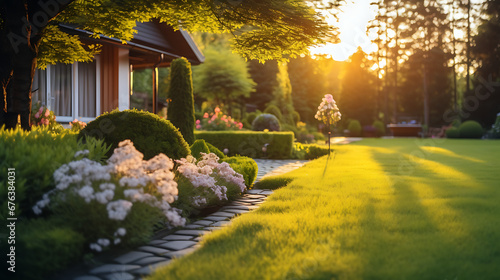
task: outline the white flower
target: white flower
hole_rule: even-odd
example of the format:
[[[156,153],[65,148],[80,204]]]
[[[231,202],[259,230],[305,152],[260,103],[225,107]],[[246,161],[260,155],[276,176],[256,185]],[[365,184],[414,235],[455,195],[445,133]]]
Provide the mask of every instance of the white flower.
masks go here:
[[[85,186],[78,190],[78,194],[83,198],[84,198],[87,203],[88,203],[93,199],[95,198],[94,194],[94,190],[92,187],[88,186]]]
[[[102,238],[97,240],[97,244],[101,245],[102,247],[106,247],[110,245],[110,243],[109,239],[106,239]]]
[[[115,194],[113,190],[108,189],[102,192],[95,193],[96,200],[100,203],[103,204],[105,204],[112,200]]]
[[[114,236],[125,236],[126,234],[126,229],[124,228],[118,228],[116,232],[115,231]]]
[[[119,238],[115,238],[114,241],[114,245],[116,245],[120,243],[121,241],[121,239]]]
[[[108,203],[108,204],[106,208],[108,212],[108,215],[109,219],[116,220],[124,220],[128,214],[133,204],[129,201],[123,200],[119,200]]]
[[[89,150],[80,150],[82,151],[77,151],[74,156],[76,158],[82,155],[84,156],[89,154]]]
[[[90,247],[90,249],[95,251],[100,252],[102,251],[102,247],[99,245],[95,243],[91,243],[89,247]]]

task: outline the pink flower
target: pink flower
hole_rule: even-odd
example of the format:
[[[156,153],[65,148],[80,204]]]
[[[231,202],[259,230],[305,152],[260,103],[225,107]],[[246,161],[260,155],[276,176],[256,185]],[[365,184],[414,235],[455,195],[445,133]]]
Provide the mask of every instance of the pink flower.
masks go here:
[[[196,124],[198,125],[202,122],[200,120],[196,120]]]
[[[243,128],[243,124],[241,122],[237,124],[240,130],[241,129]]]
[[[42,123],[45,125],[49,125],[49,119],[42,119]]]
[[[213,120],[209,120],[208,123],[210,124],[212,121]]]
[[[326,94],[325,96],[325,100],[329,103],[334,102],[333,96],[330,94]]]
[[[45,117],[48,117],[50,115],[50,111],[47,109],[46,108]]]
[[[37,118],[39,118],[41,113],[40,112],[39,110],[35,115],[35,118],[39,119]]]
[[[214,110],[215,113],[217,114],[221,111],[219,107],[216,107]]]
[[[203,118],[209,118],[209,114],[206,112],[205,114],[204,112]]]
[[[39,114],[42,114],[43,110],[43,107],[40,107],[38,111]]]
[[[196,129],[201,129],[201,125],[197,124],[196,127]]]

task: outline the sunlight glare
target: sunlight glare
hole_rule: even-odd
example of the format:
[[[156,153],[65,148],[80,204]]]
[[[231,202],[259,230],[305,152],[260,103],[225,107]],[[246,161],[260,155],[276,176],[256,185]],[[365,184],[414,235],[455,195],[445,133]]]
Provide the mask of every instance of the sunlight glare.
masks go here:
[[[346,5],[341,7],[342,12],[338,15],[339,19],[337,23],[336,20],[333,16],[329,17],[327,15],[327,22],[331,25],[339,28],[339,35],[340,43],[336,44],[328,43],[324,45],[314,47],[310,49],[311,54],[316,55],[327,55],[338,61],[344,61],[348,59],[350,55],[356,52],[358,47],[360,47],[367,53],[369,53],[376,50],[376,44],[372,44],[372,36],[368,36],[366,30],[370,20],[373,20],[375,16],[375,7],[370,5],[371,0],[362,0],[358,1],[348,1]]]

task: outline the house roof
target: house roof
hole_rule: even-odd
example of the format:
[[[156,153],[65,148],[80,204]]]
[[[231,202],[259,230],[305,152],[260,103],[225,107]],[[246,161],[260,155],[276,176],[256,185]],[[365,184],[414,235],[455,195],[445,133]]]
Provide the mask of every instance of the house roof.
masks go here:
[[[121,47],[130,49],[130,63],[134,69],[149,68],[155,66],[168,66],[173,59],[181,57],[185,57],[191,64],[196,65],[201,63],[205,60],[203,55],[190,35],[185,30],[175,30],[170,26],[165,23],[161,23],[156,20],[151,22],[138,22],[135,28],[137,31],[132,40],[128,41],[124,45],[120,39],[105,36],[101,36],[97,39],[91,36],[93,33],[73,26],[62,24],[60,26],[62,30],[70,34],[81,36],[84,42],[104,44],[112,44]]]

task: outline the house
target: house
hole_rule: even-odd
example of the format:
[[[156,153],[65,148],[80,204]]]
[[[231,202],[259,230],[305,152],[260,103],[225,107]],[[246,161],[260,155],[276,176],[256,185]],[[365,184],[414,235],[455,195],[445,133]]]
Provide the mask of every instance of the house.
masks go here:
[[[33,82],[33,87],[32,103],[40,102],[56,113],[57,122],[68,122],[77,119],[87,122],[92,120],[104,112],[110,111],[117,108],[121,110],[129,109],[131,90],[131,74],[133,70],[148,68],[167,67],[174,58],[185,57],[194,65],[204,62],[204,57],[189,34],[185,31],[181,30],[176,31],[166,24],[158,22],[137,23],[136,28],[137,32],[132,40],[123,45],[120,39],[102,36],[98,39],[91,37],[92,33],[69,25],[60,25],[61,30],[73,35],[80,35],[82,43],[93,44],[97,43],[102,45],[101,52],[89,63],[81,63],[48,65],[47,70],[37,70]],[[153,89],[157,88],[157,81],[153,78]]]

